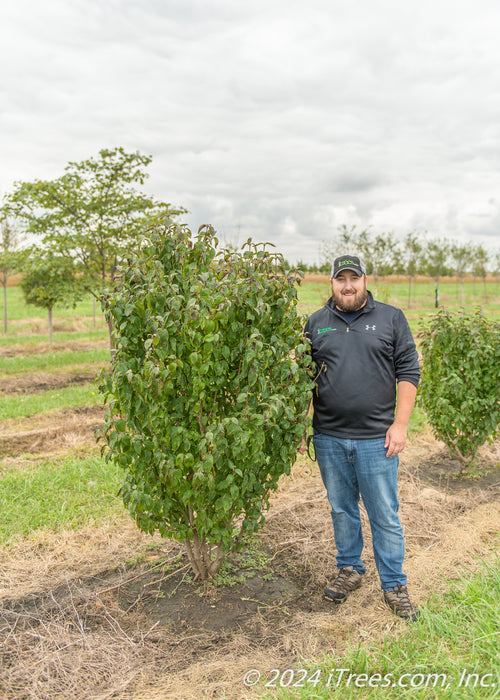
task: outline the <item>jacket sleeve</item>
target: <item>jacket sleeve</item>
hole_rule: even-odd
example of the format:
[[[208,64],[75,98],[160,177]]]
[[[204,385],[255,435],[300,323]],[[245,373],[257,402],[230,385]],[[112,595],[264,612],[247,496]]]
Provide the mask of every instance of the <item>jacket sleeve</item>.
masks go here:
[[[420,367],[416,345],[407,320],[402,311],[398,310],[399,312],[395,322],[395,332],[394,355],[395,374],[397,381],[409,381],[417,387],[420,379]]]

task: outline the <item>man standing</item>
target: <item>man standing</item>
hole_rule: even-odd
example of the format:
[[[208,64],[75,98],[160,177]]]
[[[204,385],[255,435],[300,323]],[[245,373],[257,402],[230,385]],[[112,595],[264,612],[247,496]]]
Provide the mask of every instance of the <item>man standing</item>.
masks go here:
[[[403,531],[398,514],[397,477],[399,454],[405,446],[408,423],[415,399],[420,373],[415,343],[403,312],[395,307],[375,301],[367,288],[366,270],[358,256],[344,255],[334,260],[331,277],[332,296],[323,308],[312,314],[305,327],[317,373],[313,399],[313,440],[316,456],[331,508],[337,556],[338,575],[324,591],[326,599],[339,603],[345,600],[349,592],[360,586],[365,569],[362,559],[363,537],[359,508],[359,497],[363,499],[371,527],[374,555],[385,601],[398,616],[414,621],[419,614],[411,603],[406,586],[407,579],[402,570],[405,552]]]

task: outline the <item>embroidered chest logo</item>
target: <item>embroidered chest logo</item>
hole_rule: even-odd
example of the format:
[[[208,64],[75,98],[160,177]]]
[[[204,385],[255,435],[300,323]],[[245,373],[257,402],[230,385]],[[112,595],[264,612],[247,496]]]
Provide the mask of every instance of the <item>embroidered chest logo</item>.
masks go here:
[[[367,331],[372,330],[370,331],[375,331],[376,329],[376,325],[371,325],[367,324],[365,327],[366,332]]]

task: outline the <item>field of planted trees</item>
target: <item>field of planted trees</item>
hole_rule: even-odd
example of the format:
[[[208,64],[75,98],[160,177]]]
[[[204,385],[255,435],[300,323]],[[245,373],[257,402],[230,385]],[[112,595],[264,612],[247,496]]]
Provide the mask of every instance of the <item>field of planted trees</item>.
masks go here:
[[[40,308],[26,304],[19,285],[7,286],[8,324],[0,342],[0,697],[12,699],[103,698],[158,699],[289,697],[331,697],[327,680],[333,669],[347,668],[357,676],[445,673],[448,685],[432,691],[420,681],[405,689],[415,697],[496,697],[498,678],[498,614],[500,598],[498,551],[500,441],[482,446],[475,468],[466,478],[458,476],[459,463],[433,434],[421,405],[413,413],[408,446],[401,456],[400,500],[407,545],[406,569],[413,598],[423,607],[422,622],[410,628],[385,608],[381,597],[367,528],[365,545],[366,583],[341,607],[323,601],[322,591],[333,570],[335,553],[329,509],[315,462],[300,454],[289,476],[282,476],[271,498],[265,527],[225,564],[212,582],[194,581],[183,548],[177,542],[139,531],[118,496],[124,474],[117,464],[103,459],[94,433],[103,425],[104,411],[94,376],[110,362],[108,327],[98,307],[95,318],[91,297],[86,295],[74,308],[53,307],[51,343],[48,338],[47,316]],[[377,278],[377,299],[402,307],[416,336],[436,311],[434,279],[418,277],[409,292],[406,277]],[[500,320],[499,282],[490,276],[485,279],[441,279],[439,304],[450,309],[480,307],[487,319]],[[309,314],[327,301],[329,277],[309,274],[298,288],[300,312]],[[362,691],[365,698],[401,698],[401,686],[374,684]],[[466,696],[459,687],[463,670],[486,681]],[[342,697],[360,697],[359,684],[347,686],[342,678]]]

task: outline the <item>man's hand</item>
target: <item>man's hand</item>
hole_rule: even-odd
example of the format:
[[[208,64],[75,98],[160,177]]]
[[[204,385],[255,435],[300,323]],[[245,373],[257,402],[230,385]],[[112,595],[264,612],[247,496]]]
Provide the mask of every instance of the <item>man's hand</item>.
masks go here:
[[[301,445],[298,451],[299,451],[300,454],[303,455],[307,453],[307,444],[308,432],[306,432],[306,436],[302,439]]]
[[[386,457],[390,458],[400,453],[405,447],[407,436],[407,429],[406,425],[394,422],[386,433],[386,438],[384,446],[387,450]]]
[[[417,389],[411,382],[403,381],[398,382],[397,397],[397,403],[395,419],[386,434],[385,447],[387,450],[386,457],[390,458],[400,453],[405,447],[407,436],[407,428],[411,413],[414,405]]]

